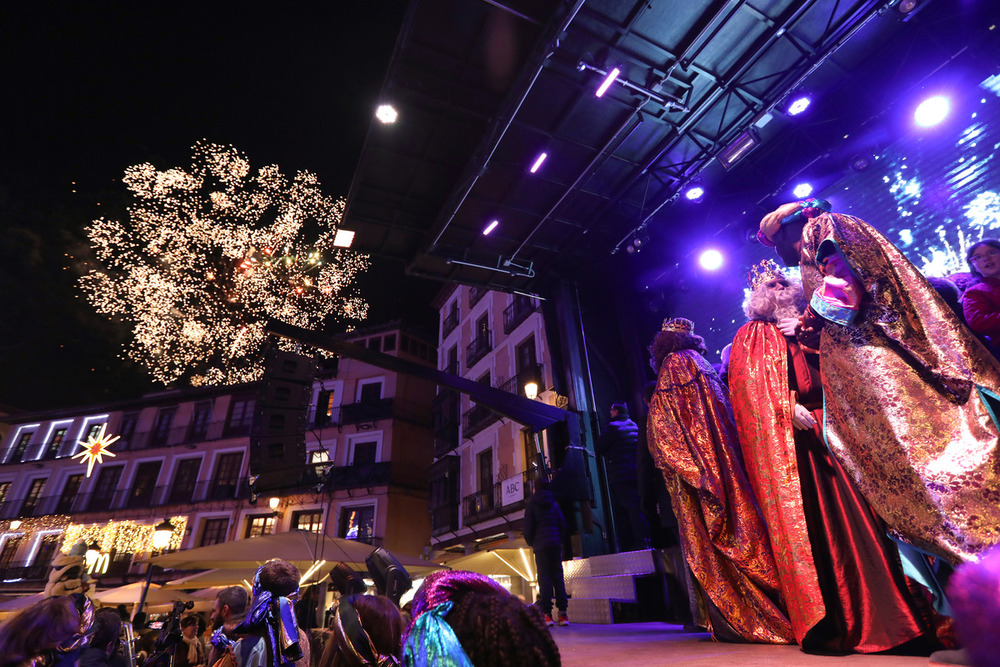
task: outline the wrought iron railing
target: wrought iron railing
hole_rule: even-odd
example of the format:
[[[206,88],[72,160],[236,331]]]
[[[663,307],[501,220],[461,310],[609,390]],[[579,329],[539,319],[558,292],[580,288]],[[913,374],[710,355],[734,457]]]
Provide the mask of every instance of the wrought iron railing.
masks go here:
[[[489,352],[493,349],[492,331],[487,329],[479,332],[473,341],[468,344],[466,348],[466,364],[467,368],[471,368]]]
[[[519,295],[515,295],[512,304],[504,309],[503,318],[504,330],[505,334],[509,334],[533,312],[538,308],[532,299]]]

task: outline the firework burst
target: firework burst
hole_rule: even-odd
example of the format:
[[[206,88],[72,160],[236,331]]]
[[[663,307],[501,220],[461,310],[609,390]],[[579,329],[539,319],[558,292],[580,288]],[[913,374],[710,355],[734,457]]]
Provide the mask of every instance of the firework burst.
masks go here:
[[[80,286],[96,310],[130,324],[133,334],[125,352],[165,385],[184,379],[194,385],[247,382],[260,376],[266,321],[272,317],[307,329],[338,323],[354,324],[366,318],[368,303],[355,292],[354,278],[369,267],[367,256],[333,246],[345,203],[323,195],[315,175],[303,171],[288,179],[274,164],[253,172],[246,156],[234,148],[201,141],[194,145],[191,168],[160,171],[148,163],[127,168],[123,181],[133,197],[126,220],[97,219],[86,228],[98,265],[81,278]]]

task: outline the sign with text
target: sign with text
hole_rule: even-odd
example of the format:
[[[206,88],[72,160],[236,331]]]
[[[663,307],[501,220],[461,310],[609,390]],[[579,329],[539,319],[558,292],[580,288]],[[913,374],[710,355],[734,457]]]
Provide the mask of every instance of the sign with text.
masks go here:
[[[507,479],[501,482],[502,492],[502,504],[505,506],[524,499],[523,479],[521,475]]]

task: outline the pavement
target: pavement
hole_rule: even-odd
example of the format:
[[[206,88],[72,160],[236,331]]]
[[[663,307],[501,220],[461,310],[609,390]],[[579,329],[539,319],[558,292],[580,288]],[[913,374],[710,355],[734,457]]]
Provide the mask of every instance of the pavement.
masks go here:
[[[612,667],[622,664],[646,667],[658,665],[687,665],[711,667],[756,667],[778,665],[809,667],[815,666],[914,667],[928,667],[929,661],[927,655],[866,655],[826,656],[805,654],[795,645],[734,644],[714,642],[709,634],[684,632],[682,626],[653,622],[603,625],[573,623],[568,627],[551,627],[565,667],[579,667],[593,665]]]

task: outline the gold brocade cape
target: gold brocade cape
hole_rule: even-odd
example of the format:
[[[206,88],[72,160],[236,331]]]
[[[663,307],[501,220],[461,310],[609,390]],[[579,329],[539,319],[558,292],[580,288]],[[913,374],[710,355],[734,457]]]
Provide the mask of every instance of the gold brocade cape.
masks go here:
[[[650,453],[665,478],[678,524],[684,554],[693,574],[732,628],[747,641],[766,643],[788,643],[794,640],[790,625],[779,603],[778,580],[767,533],[739,456],[736,429],[721,381],[701,355],[692,349],[669,354],[662,363],[651,402],[647,428]]]
[[[797,643],[802,644],[806,634],[824,618],[826,611],[814,562],[804,507],[798,467],[790,395],[787,341],[774,323],[752,320],[741,327],[734,338],[730,359],[729,374],[730,395],[747,473],[768,528],[784,599]]]
[[[897,537],[954,562],[977,560],[984,550],[1000,541],[1000,464],[997,427],[980,395],[980,387],[992,392],[1000,391],[1000,366],[904,255],[867,223],[848,215],[825,214],[809,221],[803,229],[800,265],[807,295],[817,290],[823,279],[816,258],[822,244],[837,246],[863,286],[864,295],[859,314],[850,326],[827,322],[822,331],[820,350],[825,415],[824,438],[873,507]]]

